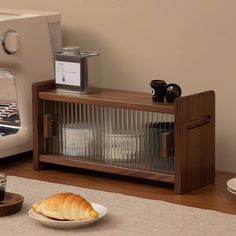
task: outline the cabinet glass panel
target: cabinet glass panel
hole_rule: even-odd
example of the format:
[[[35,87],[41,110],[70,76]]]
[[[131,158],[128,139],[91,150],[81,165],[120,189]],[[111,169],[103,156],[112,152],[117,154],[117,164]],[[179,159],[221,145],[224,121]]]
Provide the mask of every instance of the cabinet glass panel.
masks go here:
[[[174,116],[169,114],[108,107],[92,105],[61,102],[44,101],[44,115],[51,115],[53,122],[53,131],[51,137],[45,138],[44,145],[44,152],[47,153],[62,155],[80,160],[93,161],[110,165],[138,169],[174,174]]]

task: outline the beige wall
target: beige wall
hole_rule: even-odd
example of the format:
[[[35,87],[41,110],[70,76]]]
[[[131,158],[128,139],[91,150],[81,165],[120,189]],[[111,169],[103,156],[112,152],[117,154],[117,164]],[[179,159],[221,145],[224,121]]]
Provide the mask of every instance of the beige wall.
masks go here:
[[[107,87],[143,91],[149,91],[149,84],[150,80],[159,78],[180,84],[185,94],[211,89],[216,91],[217,124],[216,131],[216,169],[236,172],[236,131],[234,117],[236,117],[235,99],[236,75],[236,1],[232,0],[123,0],[42,0],[38,1],[26,0],[10,0],[1,2],[1,7],[8,8],[47,10],[58,11],[62,13],[63,45],[79,45],[84,49],[98,50],[102,53],[101,62],[102,86]]]

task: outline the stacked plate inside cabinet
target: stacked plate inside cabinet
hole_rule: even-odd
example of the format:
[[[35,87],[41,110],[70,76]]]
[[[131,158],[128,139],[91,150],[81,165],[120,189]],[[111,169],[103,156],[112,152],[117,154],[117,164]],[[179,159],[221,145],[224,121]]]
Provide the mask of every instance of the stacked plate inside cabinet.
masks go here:
[[[227,187],[228,191],[234,194],[236,194],[236,178],[233,178],[227,181]]]

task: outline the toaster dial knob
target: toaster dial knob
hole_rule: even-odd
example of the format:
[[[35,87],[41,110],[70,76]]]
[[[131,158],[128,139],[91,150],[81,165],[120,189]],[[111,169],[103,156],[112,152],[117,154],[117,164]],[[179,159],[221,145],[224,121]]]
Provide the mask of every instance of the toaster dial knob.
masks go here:
[[[2,44],[4,51],[8,54],[12,54],[16,53],[19,48],[19,39],[18,35],[15,31],[11,30],[6,31],[2,37]]]

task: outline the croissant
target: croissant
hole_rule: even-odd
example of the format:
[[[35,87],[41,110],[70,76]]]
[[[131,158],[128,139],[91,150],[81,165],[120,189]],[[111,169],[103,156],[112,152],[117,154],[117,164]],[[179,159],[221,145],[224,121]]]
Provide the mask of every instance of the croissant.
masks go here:
[[[68,192],[64,193],[60,193],[53,195],[38,203],[36,203],[31,207],[38,213],[40,213],[48,217],[54,218],[60,220],[72,220],[70,221],[76,220],[91,219],[95,219],[99,216],[97,212],[96,212],[88,201],[79,195]]]

